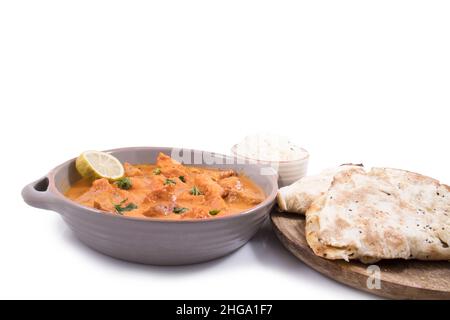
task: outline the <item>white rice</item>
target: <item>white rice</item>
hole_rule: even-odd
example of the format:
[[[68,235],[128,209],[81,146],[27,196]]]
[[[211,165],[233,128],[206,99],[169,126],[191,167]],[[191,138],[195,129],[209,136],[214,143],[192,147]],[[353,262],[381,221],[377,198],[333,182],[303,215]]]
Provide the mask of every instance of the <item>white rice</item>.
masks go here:
[[[286,161],[301,160],[307,157],[308,155],[307,151],[300,147],[294,144],[288,138],[270,134],[257,134],[248,136],[236,146],[235,152],[240,156],[255,160],[266,161]]]

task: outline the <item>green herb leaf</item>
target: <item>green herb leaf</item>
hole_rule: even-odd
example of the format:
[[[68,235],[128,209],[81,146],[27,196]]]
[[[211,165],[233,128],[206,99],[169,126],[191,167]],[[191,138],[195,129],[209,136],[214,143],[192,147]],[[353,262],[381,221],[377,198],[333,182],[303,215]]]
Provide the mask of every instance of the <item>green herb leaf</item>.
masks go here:
[[[128,205],[122,208],[121,207],[122,212],[126,211],[130,211],[134,210],[138,208],[138,206],[133,203],[129,203]]]
[[[116,184],[120,189],[127,190],[131,189],[132,185],[132,184],[131,180],[127,177],[124,177],[115,182]]]
[[[196,196],[202,195],[201,191],[195,186],[190,190],[190,194]]]
[[[181,182],[186,183],[186,180],[184,176],[179,176],[180,181],[183,181]]]
[[[209,211],[209,214],[213,216],[218,215],[216,214],[220,213],[221,210],[213,210]]]
[[[153,170],[153,174],[156,175],[160,175],[161,173],[161,169],[160,168],[156,168]]]
[[[177,182],[171,179],[166,179],[164,183],[164,185],[175,185],[176,183]]]
[[[173,209],[173,213],[177,214],[181,214],[184,213],[189,210],[188,208],[180,207],[176,207]]]
[[[123,215],[123,212],[126,212],[131,211],[138,208],[138,206],[133,203],[130,203],[124,207],[121,206],[129,199],[124,199],[118,204],[114,204],[115,209],[118,214]]]

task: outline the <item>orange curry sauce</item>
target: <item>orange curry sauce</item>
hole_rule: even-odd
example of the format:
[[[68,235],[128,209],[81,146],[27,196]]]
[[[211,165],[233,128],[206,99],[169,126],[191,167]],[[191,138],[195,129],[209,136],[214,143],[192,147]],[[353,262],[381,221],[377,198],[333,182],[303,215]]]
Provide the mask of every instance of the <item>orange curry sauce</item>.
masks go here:
[[[120,215],[134,217],[144,217],[172,219],[203,219],[228,215],[241,212],[253,207],[262,202],[265,198],[264,192],[248,178],[233,171],[226,171],[187,166],[182,165],[161,152],[155,165],[138,165],[124,164],[126,181],[125,186],[117,182],[111,182],[106,179],[89,180],[83,179],[77,182],[67,191],[66,196],[79,204]]]

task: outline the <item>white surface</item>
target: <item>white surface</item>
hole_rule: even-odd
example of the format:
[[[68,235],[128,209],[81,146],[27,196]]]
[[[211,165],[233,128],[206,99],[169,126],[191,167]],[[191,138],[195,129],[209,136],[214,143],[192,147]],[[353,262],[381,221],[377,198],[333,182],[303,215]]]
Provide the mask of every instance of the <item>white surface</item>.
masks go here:
[[[0,6],[0,92],[2,149],[1,166],[2,219],[0,225],[0,298],[268,298],[372,298],[367,295],[340,285],[312,271],[283,250],[270,232],[262,232],[249,244],[231,256],[207,264],[177,268],[149,267],[117,261],[90,251],[76,241],[56,213],[47,212],[26,206],[20,196],[21,187],[84,150],[143,145],[184,146],[225,152],[247,134],[268,130],[288,137],[312,153],[310,173],[345,162],[363,162],[367,165],[390,166],[413,170],[450,182],[449,122],[450,92],[450,3],[446,1],[269,1],[128,1],[90,1],[1,1]]]

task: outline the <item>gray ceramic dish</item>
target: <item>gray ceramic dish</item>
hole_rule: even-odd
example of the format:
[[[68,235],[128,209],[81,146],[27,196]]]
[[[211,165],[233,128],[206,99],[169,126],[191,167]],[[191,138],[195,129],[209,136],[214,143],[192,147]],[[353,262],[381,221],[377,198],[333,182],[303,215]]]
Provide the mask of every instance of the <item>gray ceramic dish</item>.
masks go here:
[[[203,220],[192,220],[172,221],[151,218],[143,219],[119,216],[82,206],[66,198],[63,194],[72,184],[80,178],[75,168],[75,158],[57,167],[44,177],[26,186],[21,192],[26,203],[34,207],[58,212],[79,240],[95,250],[116,258],[134,262],[157,265],[179,265],[197,263],[215,259],[230,253],[244,245],[258,230],[267,217],[274,203],[277,190],[277,175],[260,175],[260,166],[253,164],[238,164],[234,161],[230,164],[214,164],[208,165],[211,161],[221,163],[226,156],[210,154],[206,161],[201,157],[202,165],[211,167],[236,170],[247,175],[263,189],[267,196],[266,200],[258,206],[239,214]],[[163,152],[170,155],[173,149],[169,148],[139,147],[141,148],[122,148],[108,151],[123,162],[138,163],[154,163],[159,152]],[[193,158],[201,156],[206,153],[200,151],[188,150]]]

